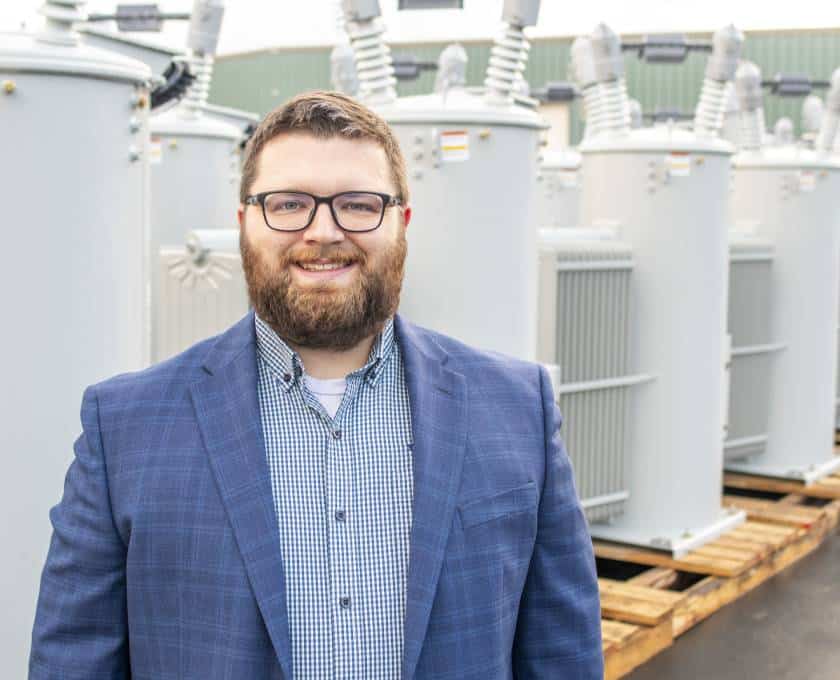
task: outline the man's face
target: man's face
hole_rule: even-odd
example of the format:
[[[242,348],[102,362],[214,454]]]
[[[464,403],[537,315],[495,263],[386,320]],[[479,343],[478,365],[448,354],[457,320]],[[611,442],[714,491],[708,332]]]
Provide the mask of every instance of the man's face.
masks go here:
[[[241,252],[251,301],[257,313],[283,338],[295,345],[313,348],[348,349],[379,331],[387,318],[395,313],[398,305],[406,253],[405,229],[410,218],[410,208],[389,207],[378,230],[360,233],[345,232],[335,222],[327,204],[318,206],[311,224],[305,230],[294,232],[276,232],[266,225],[260,206],[239,206]],[[283,134],[267,143],[260,154],[257,173],[250,194],[276,190],[294,190],[325,196],[347,191],[371,191],[395,195],[396,189],[391,178],[389,161],[382,147],[373,140],[355,140],[338,137],[320,139],[306,133],[295,132]],[[340,268],[324,269],[323,265],[336,265]],[[321,265],[321,270],[313,270],[312,265]]]

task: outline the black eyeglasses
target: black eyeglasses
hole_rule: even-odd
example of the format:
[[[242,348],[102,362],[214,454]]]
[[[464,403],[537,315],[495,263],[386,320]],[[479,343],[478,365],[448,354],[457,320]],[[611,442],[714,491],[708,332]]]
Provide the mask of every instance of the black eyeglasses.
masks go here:
[[[366,232],[375,230],[382,224],[386,208],[401,205],[401,198],[384,193],[355,191],[338,193],[331,196],[320,196],[298,191],[268,191],[245,197],[245,205],[261,205],[267,227],[277,231],[291,232],[304,230],[312,223],[318,206],[323,203],[328,204],[334,221],[341,229],[351,232]]]

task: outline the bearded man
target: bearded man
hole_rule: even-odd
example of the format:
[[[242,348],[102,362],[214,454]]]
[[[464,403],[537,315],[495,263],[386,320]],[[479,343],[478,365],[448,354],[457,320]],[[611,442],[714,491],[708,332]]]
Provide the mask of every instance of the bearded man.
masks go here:
[[[591,545],[559,433],[560,420],[546,370],[532,364],[474,350],[446,336],[416,327],[397,314],[411,213],[404,161],[396,139],[381,117],[338,93],[314,92],[296,97],[265,117],[245,151],[239,211],[241,252],[253,311],[232,328],[157,366],[87,388],[81,409],[82,429],[61,501],[51,512],[54,533],[41,584],[30,663],[30,678],[239,679],[600,679],[603,674],[598,593]]]

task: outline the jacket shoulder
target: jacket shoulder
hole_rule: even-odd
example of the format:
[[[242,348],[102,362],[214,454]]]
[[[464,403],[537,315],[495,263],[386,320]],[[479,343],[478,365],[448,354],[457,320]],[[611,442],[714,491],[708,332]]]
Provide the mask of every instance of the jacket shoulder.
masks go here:
[[[541,366],[535,362],[527,361],[497,352],[476,348],[445,334],[429,329],[413,325],[417,337],[422,338],[424,342],[437,346],[447,358],[447,367],[463,375],[471,387],[481,387],[490,388],[494,386],[511,390],[517,395],[539,398],[541,394]]]
[[[93,385],[89,388],[106,401],[135,401],[139,399],[150,398],[164,399],[185,391],[191,384],[205,375],[202,368],[205,358],[220,336],[213,336],[197,343],[173,357],[140,370],[118,374]]]

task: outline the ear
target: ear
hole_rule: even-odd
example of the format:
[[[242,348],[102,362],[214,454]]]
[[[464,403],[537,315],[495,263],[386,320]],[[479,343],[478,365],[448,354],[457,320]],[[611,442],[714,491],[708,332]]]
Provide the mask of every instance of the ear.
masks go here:
[[[237,218],[240,228],[240,230],[244,229],[245,213],[245,208],[244,204],[240,203],[237,209]]]
[[[408,228],[412,215],[412,209],[410,205],[405,205],[402,211],[404,224],[404,228]]]

